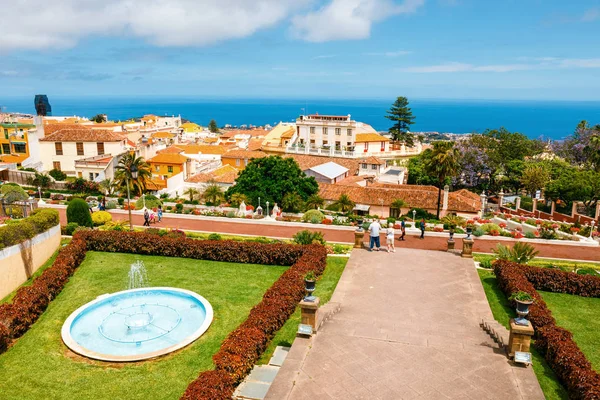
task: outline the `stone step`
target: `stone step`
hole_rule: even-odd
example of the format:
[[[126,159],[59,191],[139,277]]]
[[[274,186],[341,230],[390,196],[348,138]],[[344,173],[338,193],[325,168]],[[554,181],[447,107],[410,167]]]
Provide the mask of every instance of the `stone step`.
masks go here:
[[[290,349],[289,347],[277,346],[272,357],[271,358],[269,362],[269,365],[273,366],[282,367],[281,366],[285,360],[288,354]]]
[[[274,353],[269,362],[269,365],[255,365],[251,372],[239,386],[234,393],[233,399],[240,400],[263,400],[289,352],[290,348],[289,347],[277,346]]]
[[[491,338],[498,344],[501,349],[508,345],[509,337],[509,333],[507,329],[502,325],[496,321],[491,321],[482,319],[480,323],[483,330],[488,333]]]

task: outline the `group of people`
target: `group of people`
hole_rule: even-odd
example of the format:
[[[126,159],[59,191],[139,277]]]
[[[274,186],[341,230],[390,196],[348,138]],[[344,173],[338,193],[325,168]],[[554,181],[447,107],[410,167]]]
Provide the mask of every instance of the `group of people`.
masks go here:
[[[144,222],[143,226],[150,226],[150,223],[154,223],[161,222],[163,213],[162,207],[163,206],[159,205],[158,206],[156,214],[153,210],[150,210],[146,208],[144,211]]]
[[[373,221],[369,226],[370,242],[370,251],[374,251],[374,247],[376,247],[376,251],[380,251],[381,247],[380,240],[380,234],[382,227],[378,220]],[[387,252],[395,252],[394,238],[395,236],[395,229],[393,224],[389,224],[388,228],[385,231],[386,238]],[[400,226],[401,234],[398,238],[398,240],[405,241],[406,225],[404,220],[402,220]],[[425,221],[423,218],[419,223],[419,227],[421,231],[420,239],[424,239],[425,225]]]

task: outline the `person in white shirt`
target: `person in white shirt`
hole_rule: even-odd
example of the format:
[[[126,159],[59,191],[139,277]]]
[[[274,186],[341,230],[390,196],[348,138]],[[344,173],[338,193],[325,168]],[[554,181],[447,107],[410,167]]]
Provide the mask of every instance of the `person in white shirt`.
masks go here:
[[[370,251],[374,251],[373,250],[375,244],[378,252],[380,249],[380,234],[381,226],[378,220],[375,220],[375,221],[371,223],[369,227],[370,237]]]
[[[386,232],[386,237],[387,249],[388,253],[391,252],[395,252],[394,239],[394,229],[393,224],[390,224],[387,229]]]

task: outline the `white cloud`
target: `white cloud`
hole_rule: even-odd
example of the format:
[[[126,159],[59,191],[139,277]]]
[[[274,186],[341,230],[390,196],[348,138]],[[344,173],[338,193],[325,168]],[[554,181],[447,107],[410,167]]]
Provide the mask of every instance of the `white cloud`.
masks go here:
[[[398,71],[409,73],[446,73],[469,72],[487,72],[502,73],[518,71],[540,70],[559,69],[579,69],[600,68],[600,58],[584,59],[563,59],[552,57],[545,57],[541,58],[531,58],[539,62],[512,64],[502,64],[476,65],[468,63],[463,63],[453,62],[435,65],[417,66],[401,68]]]
[[[397,57],[412,54],[412,52],[410,51],[388,51],[386,52],[374,52],[364,53],[364,55],[369,56],[374,56],[393,57]]]
[[[581,19],[581,21],[586,22],[591,22],[600,19],[600,8],[591,8],[593,9],[588,9],[584,14]]]
[[[424,4],[425,0],[404,0],[400,5],[392,0],[331,0],[331,2],[317,10],[304,15],[295,16],[292,20],[294,34],[300,38],[312,42],[324,42],[334,40],[352,40],[369,38],[372,24],[393,16],[415,12],[420,6]]]
[[[311,3],[311,0],[102,0],[19,0],[3,8],[2,21],[0,25],[0,50],[27,49],[47,49],[71,47],[83,38],[92,35],[131,35],[144,38],[151,43],[161,46],[188,46],[207,45],[229,39],[245,37],[261,29],[271,27]]]

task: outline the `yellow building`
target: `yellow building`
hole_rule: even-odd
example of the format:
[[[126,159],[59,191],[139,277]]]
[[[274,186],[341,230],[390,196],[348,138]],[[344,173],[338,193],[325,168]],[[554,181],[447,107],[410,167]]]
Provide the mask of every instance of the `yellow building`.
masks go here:
[[[9,123],[0,124],[0,162],[11,163],[17,163],[18,166],[29,157],[28,131],[35,128],[35,125],[19,123],[15,124]]]
[[[202,131],[202,127],[200,125],[190,122],[186,122],[181,125],[181,127],[185,133],[198,133]]]
[[[221,155],[221,160],[223,165],[228,165],[234,167],[239,170],[244,169],[252,159],[257,158],[261,158],[266,157],[269,155],[261,151],[234,150],[231,150]]]
[[[175,175],[184,172],[184,178],[187,178],[189,168],[188,167],[189,159],[181,154],[177,153],[162,152],[147,160],[148,164],[150,164],[153,178],[165,181]]]

